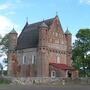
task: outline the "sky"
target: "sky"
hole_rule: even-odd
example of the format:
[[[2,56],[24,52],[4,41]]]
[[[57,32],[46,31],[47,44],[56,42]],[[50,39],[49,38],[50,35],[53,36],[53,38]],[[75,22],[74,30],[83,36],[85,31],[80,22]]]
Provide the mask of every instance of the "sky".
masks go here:
[[[6,33],[8,33],[12,30],[13,26],[17,32],[20,33],[25,24],[27,20],[27,16],[28,17],[28,21],[29,23],[33,23],[38,21],[42,21],[41,20],[55,17],[57,11],[58,13],[59,19],[60,19],[63,30],[65,31],[67,28],[67,26],[69,30],[72,34],[73,40],[74,41],[76,33],[77,33],[79,29],[84,28],[90,28],[90,0],[0,0],[0,33],[3,37]]]

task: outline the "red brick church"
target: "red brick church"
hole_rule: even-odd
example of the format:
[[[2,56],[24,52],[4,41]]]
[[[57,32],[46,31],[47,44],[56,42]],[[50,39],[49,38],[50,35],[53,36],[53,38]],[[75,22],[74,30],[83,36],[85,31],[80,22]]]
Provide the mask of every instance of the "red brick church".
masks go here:
[[[13,29],[9,34],[9,43],[8,60],[8,75],[12,76],[27,77],[63,77],[72,77],[76,76],[76,72],[74,68],[72,66],[72,59],[71,61],[72,55],[72,49],[71,42],[72,36],[68,29],[67,29],[65,33],[63,30],[58,16],[54,16],[56,17],[49,19],[34,23],[30,24],[29,25],[27,21],[19,37],[17,37],[17,32]]]

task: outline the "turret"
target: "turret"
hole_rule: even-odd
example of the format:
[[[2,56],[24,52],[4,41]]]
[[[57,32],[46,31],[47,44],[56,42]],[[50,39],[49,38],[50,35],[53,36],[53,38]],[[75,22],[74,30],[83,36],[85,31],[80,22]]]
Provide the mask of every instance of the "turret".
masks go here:
[[[40,41],[39,46],[44,46],[47,40],[47,33],[48,27],[44,21],[43,21],[40,26],[39,33],[39,43]]]
[[[9,34],[9,50],[11,51],[15,50],[15,48],[17,44],[17,35],[18,35],[14,28],[13,28]]]
[[[72,34],[69,32],[68,27],[65,33],[66,42],[67,48],[67,55],[66,53],[67,61],[67,65],[70,66],[71,66],[72,63],[71,59],[72,55],[71,51],[72,53],[72,45],[71,47],[72,41],[71,43],[72,39]]]
[[[14,76],[12,66],[13,66],[12,62],[13,64],[12,60],[13,56],[12,58],[13,54],[15,54],[15,48],[17,44],[17,33],[14,28],[13,28],[9,34],[9,47],[7,55],[8,53],[7,57],[8,55],[8,75],[10,76]]]
[[[68,27],[65,33],[66,41],[68,46],[71,46],[72,40],[72,35],[68,29]]]
[[[48,71],[49,65],[47,55],[48,54],[46,50],[45,50],[47,42],[47,37],[48,27],[44,21],[43,21],[40,26],[39,33],[39,47],[40,49],[38,51],[38,55],[37,68],[37,76],[40,77],[46,77],[47,76],[48,78],[49,73],[49,69]],[[40,66],[40,64],[41,64],[41,65]]]

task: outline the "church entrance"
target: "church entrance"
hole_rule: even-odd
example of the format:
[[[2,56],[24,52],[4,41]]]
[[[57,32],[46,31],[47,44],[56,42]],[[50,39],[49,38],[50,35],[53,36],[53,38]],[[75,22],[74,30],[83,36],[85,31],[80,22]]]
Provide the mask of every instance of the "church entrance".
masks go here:
[[[72,72],[69,70],[67,73],[68,77],[71,78],[72,76]]]

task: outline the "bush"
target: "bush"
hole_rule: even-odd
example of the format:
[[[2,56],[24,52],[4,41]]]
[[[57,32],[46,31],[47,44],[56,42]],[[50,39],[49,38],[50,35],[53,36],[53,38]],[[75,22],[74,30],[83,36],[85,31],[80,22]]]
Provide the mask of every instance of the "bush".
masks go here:
[[[0,77],[0,84],[10,84],[11,82],[12,81],[6,78]]]

